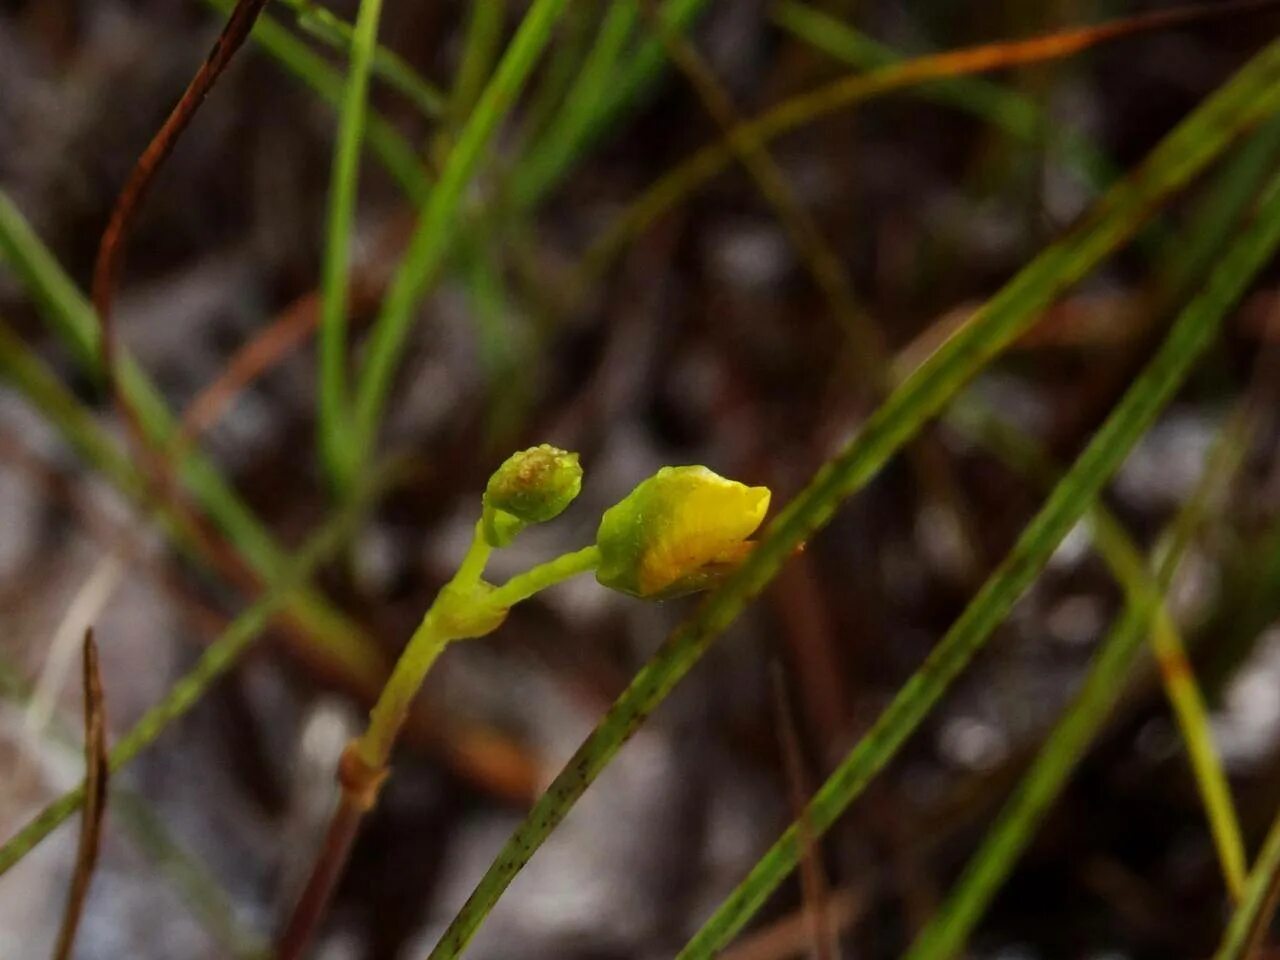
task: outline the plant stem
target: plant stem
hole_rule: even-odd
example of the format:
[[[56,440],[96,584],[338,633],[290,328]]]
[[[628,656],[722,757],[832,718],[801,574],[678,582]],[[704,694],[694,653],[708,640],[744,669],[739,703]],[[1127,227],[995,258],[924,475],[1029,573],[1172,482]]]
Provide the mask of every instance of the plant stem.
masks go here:
[[[359,176],[360,157],[366,121],[369,78],[381,11],[381,0],[361,0],[351,50],[349,70],[341,108],[339,130],[332,161],[327,217],[327,238],[324,251],[322,275],[322,306],[319,341],[320,387],[318,427],[320,452],[331,479],[340,488],[346,488],[356,467],[347,438],[351,428],[347,378],[347,325],[349,254]]]
[[[469,549],[451,580],[440,590],[406,646],[372,710],[365,732],[345,748],[336,774],[341,793],[322,846],[305,887],[277,945],[277,960],[296,960],[303,955],[325,913],[344,868],[365,814],[375,806],[382,785],[389,773],[388,760],[411,705],[432,666],[451,641],[490,633],[500,625],[510,607],[559,582],[597,567],[600,553],[595,544],[564,555],[530,569],[495,590],[480,579],[493,549],[484,539],[482,522],[477,522]]]
[[[598,566],[600,559],[599,549],[594,544],[534,567],[524,573],[514,577],[491,594],[490,599],[496,606],[510,607],[549,587],[579,574],[593,570]]]

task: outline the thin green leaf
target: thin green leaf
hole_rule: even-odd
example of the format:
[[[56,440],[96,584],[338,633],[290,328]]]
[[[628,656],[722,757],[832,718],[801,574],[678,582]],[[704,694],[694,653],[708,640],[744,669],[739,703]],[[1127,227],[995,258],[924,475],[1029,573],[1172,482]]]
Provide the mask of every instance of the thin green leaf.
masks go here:
[[[612,0],[588,63],[565,102],[563,120],[558,119],[522,162],[512,178],[511,195],[518,208],[533,208],[558,186],[587,149],[597,142],[626,110],[635,105],[660,76],[666,59],[659,42],[652,37],[641,40],[630,58],[621,60],[621,53],[638,20],[638,0]],[[668,0],[662,6],[662,20],[674,30],[684,31],[706,6],[709,0]]]
[[[372,61],[372,72],[410,100],[424,117],[431,119],[441,119],[446,111],[446,97],[397,54],[380,44],[373,48]],[[300,29],[337,51],[348,55],[356,42],[356,28],[326,8],[309,0],[277,0],[293,11]]]
[[[1033,145],[1048,137],[1051,144],[1060,147],[1063,158],[1076,168],[1091,186],[1103,188],[1118,178],[1120,171],[1086,136],[1052,123],[1035,99],[1020,92],[980,78],[957,77],[938,80],[921,87],[918,92],[922,96],[965,111],[995,127],[1010,137]],[[771,8],[771,16],[776,23],[803,41],[851,66],[863,70],[880,69],[902,61],[905,57],[892,48],[870,38],[849,24],[807,3],[783,0]]]
[[[290,598],[349,537],[369,504],[384,487],[387,477],[381,476],[360,492],[356,499],[318,529],[289,561],[287,569],[259,600],[239,614],[204,652],[191,671],[175,682],[160,702],[149,710],[117,743],[108,756],[110,773],[119,771],[156,740],[172,722],[184,715],[200,700],[208,688],[237,663]],[[51,802],[0,848],[0,875],[4,874],[43,839],[84,804],[87,795],[82,785]]]
[[[476,171],[499,123],[506,115],[545,46],[567,0],[534,0],[452,149],[437,184],[428,199],[403,260],[394,277],[370,337],[367,362],[362,366],[356,403],[354,457],[363,460],[371,449],[419,300],[437,276],[455,237],[458,209],[465,190]]]
[[[249,37],[284,68],[333,107],[341,106],[344,88],[342,76],[289,31],[264,13],[260,15]],[[366,141],[370,149],[409,197],[419,203],[424,202],[429,186],[427,174],[415,151],[398,131],[386,120],[375,112],[369,117]],[[234,0],[203,0],[207,6],[225,16],[234,7]]]
[[[476,103],[490,72],[502,35],[506,9],[505,0],[491,0],[470,5],[467,28],[464,37],[463,52],[450,95],[449,110],[453,127],[460,127]]]
[[[318,443],[326,468],[339,487],[347,486],[356,467],[348,437],[351,428],[347,378],[347,327],[349,260],[354,210],[358,191],[360,154],[365,125],[370,70],[377,37],[382,0],[361,0],[352,45],[347,81],[341,109],[330,177],[326,238],[322,267],[322,302],[319,337]]]
[[[91,306],[0,190],[0,252],[42,308],[42,317],[85,364],[96,363],[99,347],[98,328]],[[123,492],[138,501],[147,490],[133,464],[123,457],[74,397],[34,358],[11,332],[0,341],[7,374],[60,427],[80,452],[105,471]],[[252,568],[267,581],[280,574],[287,561],[287,556],[206,456],[185,448],[177,466],[179,477]],[[319,652],[356,683],[378,690],[385,674],[385,662],[371,639],[315,592],[302,589],[290,600],[289,611],[310,632]],[[177,436],[180,428],[160,393],[130,356],[120,356],[120,388],[127,393],[152,441],[163,448]],[[195,557],[190,543],[179,542],[179,546]],[[170,523],[165,532],[174,537],[176,528]]]
[[[1276,818],[1269,830],[1250,877],[1243,900],[1231,917],[1214,960],[1249,960],[1264,940],[1280,895],[1280,817]]]
[[[1224,317],[1280,245],[1280,181],[1274,179],[1252,225],[1225,254],[1202,292],[1181,312],[1158,352],[1131,386],[1008,554],[917,672],[903,686],[896,697],[818,791],[807,813],[815,831],[826,831],[912,733],[1038,575],[1061,540],[1081,518],[1133,446],[1171,398],[1218,331]],[[798,853],[798,829],[790,827],[680,953],[682,960],[712,956],[744,925],[795,866]]]
[[[635,730],[768,582],[797,547],[827,524],[842,501],[858,490],[978,372],[1035,322],[1045,308],[1128,238],[1152,215],[1153,211],[1224,151],[1242,131],[1280,106],[1280,44],[1266,47],[1161,142],[1131,179],[1114,187],[1075,231],[1045,251],[1015,277],[904,382],[866,422],[854,438],[781,513],[743,567],[700,605],[698,612],[667,639],[568,762],[500,852],[431,955],[434,960],[458,957],[508,884]]]

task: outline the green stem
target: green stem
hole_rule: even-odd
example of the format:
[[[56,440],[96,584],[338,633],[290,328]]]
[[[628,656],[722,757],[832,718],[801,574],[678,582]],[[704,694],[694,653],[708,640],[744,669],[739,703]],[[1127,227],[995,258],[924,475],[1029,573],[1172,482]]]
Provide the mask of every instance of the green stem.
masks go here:
[[[1244,960],[1253,955],[1266,933],[1267,926],[1275,909],[1277,889],[1280,884],[1280,815],[1271,826],[1250,876],[1243,900],[1229,921],[1223,940],[1214,956],[1214,960]]]
[[[412,636],[370,713],[369,725],[359,741],[358,751],[363,761],[372,769],[381,769],[386,766],[392,748],[415,697],[431,667],[452,638],[443,630],[434,603]]]
[[[327,217],[327,234],[322,269],[322,305],[319,341],[320,385],[318,409],[319,444],[329,476],[341,489],[346,487],[356,466],[351,455],[347,369],[347,320],[350,249],[353,217],[358,187],[361,149],[366,120],[369,76],[381,11],[381,0],[362,0],[358,13],[332,166]]]
[[[499,607],[510,607],[531,597],[537,593],[572,577],[595,569],[601,560],[598,547],[591,545],[544,563],[514,577],[490,595],[489,600]]]
[[[534,0],[463,129],[446,163],[435,190],[430,193],[411,242],[391,284],[368,344],[368,357],[362,369],[357,390],[355,418],[355,458],[359,459],[371,451],[418,301],[435,280],[455,240],[458,210],[466,188],[484,157],[497,128],[510,109],[551,36],[552,29],[562,13],[567,0]]]
[[[483,575],[485,567],[493,549],[485,540],[482,521],[478,521],[474,529],[471,543],[451,583],[455,584],[474,585],[478,583]]]
[[[372,71],[389,85],[408,98],[427,119],[439,119],[445,112],[445,95],[430,84],[411,66],[397,54],[380,45],[373,48]],[[338,51],[347,53],[353,47],[358,26],[354,31],[351,25],[325,8],[309,0],[277,0],[294,12],[298,26],[302,31]]]
[[[818,836],[830,828],[919,725],[1033,581],[1058,544],[1091,505],[1131,449],[1179,387],[1219,329],[1226,311],[1235,305],[1257,272],[1272,258],[1280,241],[1280,178],[1274,177],[1253,223],[1228,250],[1200,294],[1179,315],[1161,347],[1118,404],[1002,562],[923,664],[813,797],[804,820]],[[679,954],[679,960],[710,957],[733,937],[796,866],[800,854],[799,827],[793,823]]]

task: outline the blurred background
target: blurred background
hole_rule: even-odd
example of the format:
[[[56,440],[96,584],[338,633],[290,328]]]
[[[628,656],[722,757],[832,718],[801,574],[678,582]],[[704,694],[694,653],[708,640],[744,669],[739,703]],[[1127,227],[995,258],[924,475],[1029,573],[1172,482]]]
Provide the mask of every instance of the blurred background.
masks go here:
[[[1233,15],[1129,38],[1062,60],[910,89],[811,121],[769,145],[792,202],[789,215],[736,163],[638,228],[615,232],[629,203],[696,150],[722,138],[721,123],[894,58],[1059,30],[1158,8],[1158,4],[710,0],[674,36],[689,71],[658,63],[640,82],[600,81],[619,104],[560,157],[564,107],[612,4],[577,0],[499,134],[462,204],[467,227],[418,312],[377,451],[410,459],[316,583],[390,662],[465,549],[487,475],[512,450],[545,440],[582,453],[585,491],[567,514],[494,558],[496,578],[591,541],[601,512],[663,464],[700,463],[790,499],[872,410],[886,387],[1079,216],[1280,27],[1276,15]],[[943,422],[842,508],[644,726],[512,886],[467,955],[480,960],[604,960],[671,956],[759,857],[949,627],[1042,501],[1046,487],[959,422]],[[116,307],[119,337],[263,528],[290,550],[326,521],[333,502],[315,445],[317,295],[335,112],[297,63],[341,70],[334,23],[355,17],[354,1],[277,0],[265,9],[274,33],[246,44],[157,179],[132,234]],[[361,729],[374,686],[309,652],[306,630],[276,622],[246,658],[114,780],[102,854],[75,954],[80,958],[248,957],[275,933],[309,866],[333,800],[332,771],[343,742]],[[453,647],[431,674],[381,802],[361,836],[315,955],[327,958],[423,958],[533,799],[694,600],[643,603],[603,590],[587,576],[521,606],[494,636]],[[86,624],[96,627],[112,737],[130,729],[256,594],[179,552],[108,471],[76,454],[40,405],[0,384],[0,838],[80,779],[78,644]],[[935,910],[1066,704],[1120,605],[1120,590],[1079,529],[930,719],[822,843],[823,909],[846,957],[898,957]],[[1168,598],[1193,654],[1250,851],[1256,849],[1280,799],[1280,560],[1273,272],[1228,320],[1225,335],[1113,482],[1105,500],[1144,550],[1190,497],[1224,434],[1240,464],[1224,476]],[[1132,683],[972,938],[971,956],[1000,959],[1197,957],[1212,952],[1229,909],[1213,845],[1175,722],[1149,666]],[[0,189],[72,281],[87,290],[98,240],[121,184],[215,39],[227,7],[218,0],[3,0],[0,4]],[[1110,409],[1203,275],[1190,262],[1241,170],[1198,183],[974,383],[967,396],[1068,464]],[[521,0],[387,0],[379,36],[390,53],[371,87],[376,121],[429,171],[437,170],[470,103],[456,90],[474,58],[474,20],[489,17],[498,52],[528,6]],[[375,146],[364,153],[354,248],[352,335],[358,345],[412,230],[415,205]],[[48,957],[75,855],[76,827],[66,824],[0,880],[0,957]],[[118,450],[131,449],[108,395],[42,319],[44,304],[0,250],[0,318],[52,368]],[[741,960],[810,955],[799,882],[775,895],[731,955]],[[1274,171],[1280,140],[1274,121],[1249,142],[1258,170]],[[815,282],[812,235],[832,254],[841,282]],[[850,348],[849,319],[868,318],[884,342]],[[643,9],[625,53],[658,35]]]

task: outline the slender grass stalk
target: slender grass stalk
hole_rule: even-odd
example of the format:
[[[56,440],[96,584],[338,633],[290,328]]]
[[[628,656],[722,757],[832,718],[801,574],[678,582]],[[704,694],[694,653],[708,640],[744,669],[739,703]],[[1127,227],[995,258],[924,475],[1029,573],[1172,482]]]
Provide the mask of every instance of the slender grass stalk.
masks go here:
[[[41,308],[43,318],[91,372],[99,354],[100,338],[92,308],[5,196],[0,191],[0,252]],[[179,477],[252,568],[268,581],[280,574],[287,563],[286,555],[209,459],[188,447],[182,451],[177,464]],[[79,451],[97,465],[132,499],[143,499],[146,491],[137,467],[115,449],[95,421],[51,374],[38,379],[33,372],[43,367],[30,357],[22,366],[26,373],[17,383],[47,415],[51,415]],[[327,665],[358,686],[378,689],[386,670],[379,650],[358,628],[313,590],[295,590],[288,603],[289,615],[305,628]],[[127,394],[152,442],[163,448],[180,434],[180,426],[157,389],[128,355],[120,356],[120,388]],[[178,535],[175,520],[166,520],[166,531],[190,556],[200,556],[191,543]],[[11,357],[28,351],[15,336],[6,340]]]
[[[1121,171],[1088,137],[1050,122],[1039,104],[1031,97],[1016,90],[979,78],[964,76],[939,80],[921,87],[918,92],[923,97],[966,111],[1020,142],[1034,144],[1047,136],[1050,144],[1059,147],[1064,158],[1095,188],[1104,188],[1120,176]],[[808,44],[850,66],[863,70],[881,69],[903,61],[903,55],[863,34],[851,25],[812,5],[794,0],[780,0],[769,9],[774,22]]]
[[[453,127],[460,128],[476,103],[491,70],[502,36],[506,10],[505,0],[490,0],[490,2],[476,3],[470,5],[461,58],[449,97],[449,112]]]
[[[250,38],[283,67],[330,105],[340,108],[345,86],[342,76],[290,32],[266,14],[261,14],[254,27]],[[429,186],[427,174],[416,152],[396,129],[375,111],[369,118],[365,140],[370,149],[409,197],[417,203],[425,201]],[[234,0],[203,0],[210,8],[225,15],[233,6]]]
[[[261,960],[264,955],[261,942],[242,929],[237,921],[228,896],[204,864],[198,861],[175,840],[165,823],[150,807],[144,798],[123,784],[111,783],[110,800],[113,817],[121,822],[133,843],[177,889],[192,913],[220,945],[238,960]],[[11,698],[20,708],[29,704],[34,691],[13,662],[0,650],[0,697]],[[71,755],[82,756],[83,749],[64,724],[57,717],[47,731],[53,743]]]
[[[372,73],[410,100],[424,117],[435,120],[443,118],[446,112],[447,97],[395,52],[377,44],[372,50]],[[276,0],[294,12],[298,26],[304,32],[335,50],[345,54],[349,53],[357,42],[356,35],[359,29],[312,0]]]
[[[1227,779],[1214,745],[1208,712],[1179,631],[1162,599],[1174,570],[1166,568],[1177,560],[1165,560],[1152,576],[1147,574],[1139,553],[1117,519],[1099,503],[1090,508],[1089,519],[1096,549],[1126,593],[1127,606],[1147,610],[1143,633],[1149,638],[1164,688],[1173,708],[1214,839],[1228,892],[1237,900],[1242,893],[1247,867],[1242,835]],[[1203,515],[1211,488],[1216,488],[1238,467],[1244,447],[1242,416],[1230,418],[1211,454],[1197,491],[1178,514],[1162,541],[1168,544],[1155,552],[1162,559],[1172,552],[1181,555]],[[1034,441],[961,400],[946,421],[971,434],[1013,468],[1046,482],[1051,489],[1058,474]]]
[[[325,524],[291,557],[287,571],[268,589],[264,596],[237,616],[201,656],[192,670],[176,682],[158,704],[150,709],[110,750],[109,769],[114,774],[154,743],[173,721],[186,714],[201,698],[207,689],[237,663],[284,605],[292,592],[302,587],[321,564],[333,555],[349,536],[386,480],[379,477]],[[78,810],[86,798],[83,785],[52,801],[0,849],[0,875],[4,874],[49,833]]]
[[[348,486],[360,461],[352,459],[353,450],[348,440],[351,429],[347,377],[347,328],[349,257],[354,212],[358,190],[361,143],[364,135],[370,70],[377,39],[382,0],[361,0],[352,44],[349,70],[341,109],[330,177],[326,240],[322,265],[322,302],[319,343],[318,445],[329,476],[340,489]]]
[[[476,171],[499,123],[506,115],[545,46],[567,0],[534,0],[452,149],[440,177],[421,214],[420,221],[389,290],[370,337],[367,360],[362,367],[356,399],[354,459],[366,457],[372,446],[419,300],[437,276],[455,236],[458,209],[465,189]]]
[[[1218,331],[1224,317],[1280,245],[1280,177],[1272,180],[1255,220],[1223,256],[1203,291],[1181,312],[1159,350],[1120,401],[999,566],[917,672],[903,685],[897,696],[816,793],[806,814],[813,831],[824,833],[894,755],[1031,584],[1062,539],[1082,517],[1132,447],[1171,398]],[[799,855],[798,826],[791,826],[678,955],[684,960],[711,956],[735,935],[795,866]]]
[[[669,636],[574,754],[499,853],[430,956],[435,960],[460,955],[506,887],[635,730],[768,582],[797,547],[825,526],[841,503],[868,482],[899,449],[942,409],[964,384],[1034,323],[1048,305],[1136,232],[1158,207],[1218,156],[1246,129],[1280,106],[1280,41],[1260,52],[1161,141],[1131,178],[1113,187],[1082,224],[1031,262],[949,339],[883,403],[839,454],[820,469],[807,487],[782,511],[742,568],[703,600],[696,613]]]
[[[516,206],[525,210],[536,206],[563,181],[580,157],[610,129],[620,115],[649,91],[660,76],[665,59],[660,43],[653,37],[640,40],[630,58],[620,60],[625,40],[624,27],[633,32],[638,11],[637,0],[612,0],[591,57],[593,63],[590,72],[580,76],[574,91],[566,98],[566,119],[549,127],[547,135],[535,144],[513,175],[510,194]],[[682,31],[706,8],[708,0],[668,0],[662,6],[662,19],[673,30]],[[605,91],[601,98],[587,83]]]
[[[1225,13],[1231,9],[1254,9],[1260,5],[1254,0],[1241,0],[1239,5],[1229,2],[1177,8],[1021,40],[969,47],[904,61],[870,72],[842,78],[790,99],[738,127],[733,136],[704,147],[666,173],[624,209],[593,243],[584,257],[586,274],[594,277],[645,228],[727,167],[736,156],[730,140],[764,143],[826,115],[882,95],[939,80],[952,80],[960,76],[1067,57],[1098,44]]]
[[[67,903],[53,954],[55,960],[67,960],[71,957],[91,882],[98,862],[103,819],[106,812],[109,775],[107,768],[105,697],[102,686],[97,649],[91,628],[85,631],[83,646],[83,668],[85,751],[84,805],[75,866],[68,894]]]
[[[1264,941],[1280,894],[1280,815],[1269,830],[1250,876],[1243,900],[1231,917],[1218,950],[1214,955],[1214,960],[1250,960]]]
[[[491,633],[502,623],[511,606],[552,585],[597,567],[601,553],[594,545],[547,562],[520,575],[498,590],[481,582],[484,569],[493,548],[486,540],[483,520],[477,522],[469,548],[452,579],[441,589],[407,644],[370,714],[366,731],[345,748],[336,776],[342,791],[310,876],[278,941],[277,960],[296,960],[306,954],[339,882],[364,817],[376,805],[381,788],[389,774],[388,761],[413,701],[433,664],[452,641]]]
[[[528,209],[545,191],[550,180],[571,163],[593,122],[604,109],[609,97],[610,82],[638,23],[639,7],[637,0],[620,0],[605,7],[595,38],[582,63],[575,80],[550,124],[522,161],[512,180],[511,199],[516,209]]]

